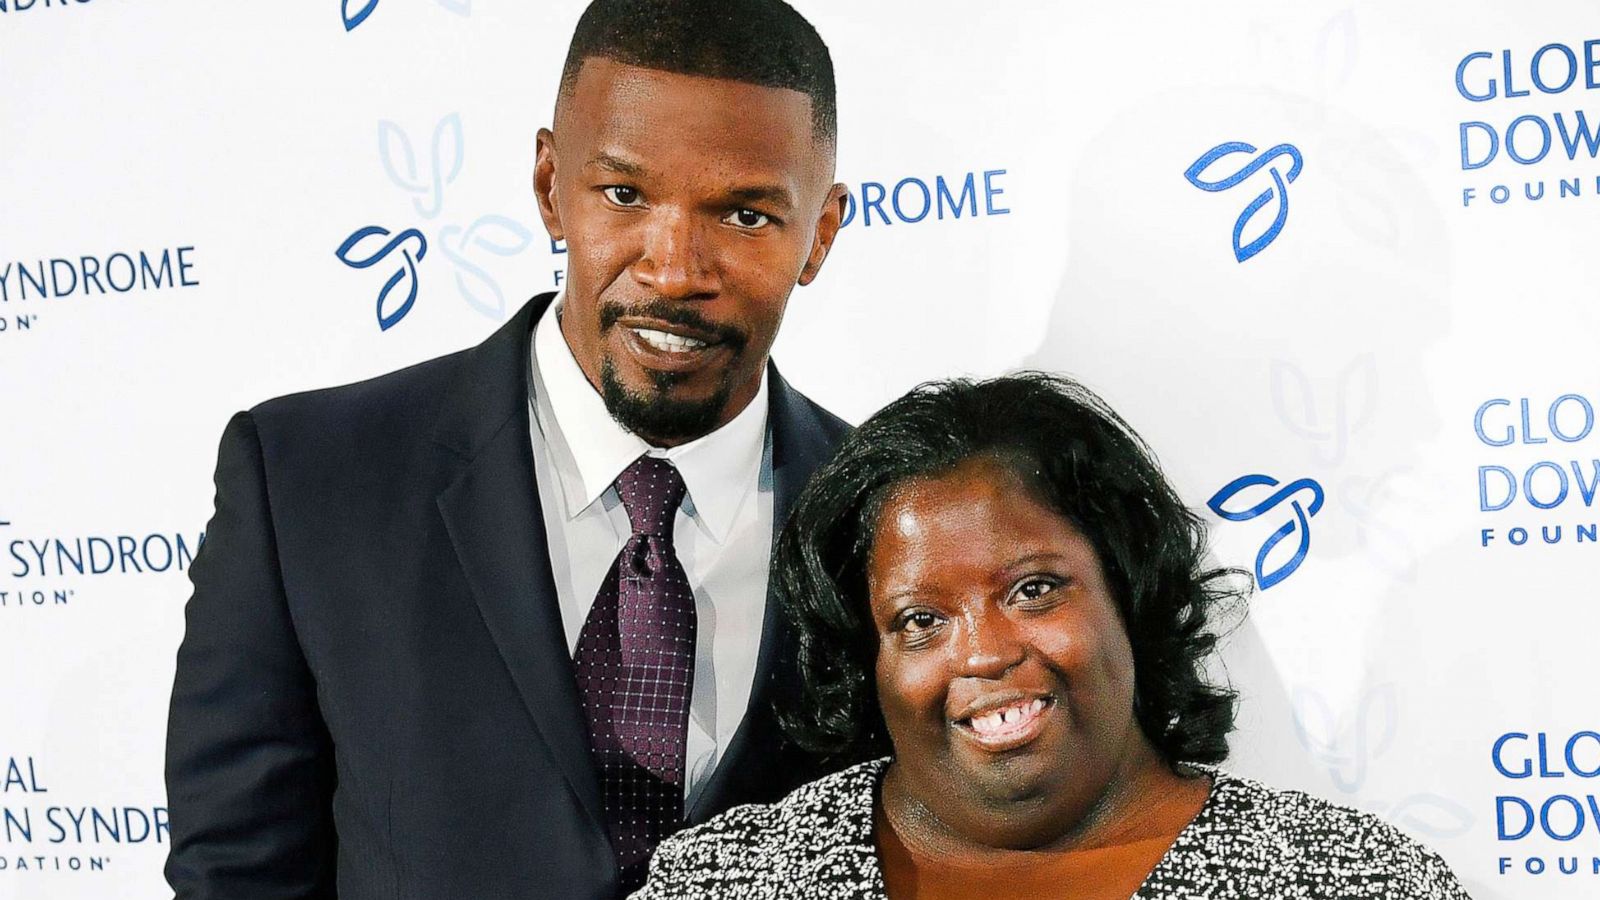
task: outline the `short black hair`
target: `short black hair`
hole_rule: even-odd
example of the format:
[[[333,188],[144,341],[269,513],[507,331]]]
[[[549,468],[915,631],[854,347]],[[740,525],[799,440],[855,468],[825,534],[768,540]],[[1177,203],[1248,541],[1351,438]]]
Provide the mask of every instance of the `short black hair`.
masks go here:
[[[1145,441],[1089,388],[1063,377],[1033,371],[984,381],[948,380],[921,385],[872,416],[847,438],[799,497],[774,552],[773,579],[785,614],[797,632],[801,700],[783,715],[784,730],[803,748],[838,760],[853,761],[892,753],[878,702],[875,673],[878,638],[869,608],[865,570],[881,508],[893,489],[911,479],[941,475],[973,457],[990,456],[1016,472],[1052,508],[1089,538],[1099,557],[1133,651],[1135,675],[1134,713],[1141,729],[1167,764],[1221,762],[1227,755],[1226,737],[1234,727],[1237,694],[1210,681],[1205,667],[1217,643],[1216,614],[1241,608],[1250,583],[1244,572],[1206,565],[1205,523],[1180,500]]]
[[[564,96],[587,58],[604,57],[623,64],[679,74],[716,78],[798,91],[811,99],[814,134],[830,148],[836,142],[837,122],[834,73],[829,49],[811,24],[783,0],[594,0],[579,19],[562,73],[561,92]]]

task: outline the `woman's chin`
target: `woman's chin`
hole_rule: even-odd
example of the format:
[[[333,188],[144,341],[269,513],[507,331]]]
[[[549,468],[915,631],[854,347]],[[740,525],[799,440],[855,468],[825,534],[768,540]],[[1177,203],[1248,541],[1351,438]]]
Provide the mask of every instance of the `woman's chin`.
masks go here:
[[[962,748],[955,756],[960,772],[954,776],[969,787],[964,792],[984,815],[1003,824],[1030,815],[1032,811],[1054,808],[1070,790],[1067,778],[1068,770],[1061,755],[1043,752],[1043,748],[1032,745],[1001,754]]]
[[[1061,808],[1060,795],[1052,791],[1025,798],[990,798],[979,821],[975,822],[969,839],[993,848],[1019,851],[1040,849],[1057,843],[1065,836],[1064,823],[1081,819],[1081,812]]]
[[[947,782],[965,786],[959,791],[948,791],[939,806],[963,805],[970,827],[962,829],[984,845],[1007,849],[1035,849],[1058,841],[1087,815],[1104,790],[1096,787],[1095,765],[1084,766],[1088,755],[1082,746],[1072,746],[1048,730],[1036,740],[999,752],[960,739],[953,743]]]

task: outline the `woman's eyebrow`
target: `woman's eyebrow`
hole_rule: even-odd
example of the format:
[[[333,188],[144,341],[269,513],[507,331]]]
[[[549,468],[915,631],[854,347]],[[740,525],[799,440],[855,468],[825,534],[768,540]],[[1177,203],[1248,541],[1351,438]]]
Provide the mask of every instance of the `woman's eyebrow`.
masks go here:
[[[1068,561],[1069,557],[1059,552],[1051,551],[1041,551],[1012,559],[1007,565],[1008,568],[1017,567],[1047,561]]]
[[[896,589],[879,595],[883,599],[887,601],[897,601],[906,598],[920,596],[925,594],[924,587],[919,584]]]

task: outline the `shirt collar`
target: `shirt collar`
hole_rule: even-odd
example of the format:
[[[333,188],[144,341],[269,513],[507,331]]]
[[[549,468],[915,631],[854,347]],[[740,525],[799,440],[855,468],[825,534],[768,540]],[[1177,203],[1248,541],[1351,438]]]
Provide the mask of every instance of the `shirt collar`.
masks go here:
[[[671,448],[655,448],[619,424],[606,410],[603,399],[586,378],[561,333],[557,317],[565,292],[551,302],[535,327],[532,345],[535,419],[541,433],[553,452],[570,521],[600,498],[627,466],[646,453],[672,461],[684,479],[692,510],[719,544],[725,540],[740,508],[758,481],[765,444],[769,389],[763,372],[756,397],[726,425],[693,441]]]

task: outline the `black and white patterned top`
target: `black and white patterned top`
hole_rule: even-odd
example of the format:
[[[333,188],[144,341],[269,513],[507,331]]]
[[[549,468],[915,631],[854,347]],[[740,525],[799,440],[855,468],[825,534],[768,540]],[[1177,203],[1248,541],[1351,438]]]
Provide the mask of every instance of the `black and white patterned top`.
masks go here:
[[[1468,896],[1441,858],[1378,818],[1294,791],[1279,791],[1221,770],[1209,770],[1215,780],[1209,799],[1140,887],[1132,900],[1239,898],[1293,898],[1297,900],[1348,900],[1418,898],[1425,900],[1468,900]],[[803,786],[777,804],[740,806],[664,842],[651,860],[649,883],[630,900],[798,900],[802,898],[886,899],[884,880],[873,836],[875,799],[888,759],[864,763]]]

